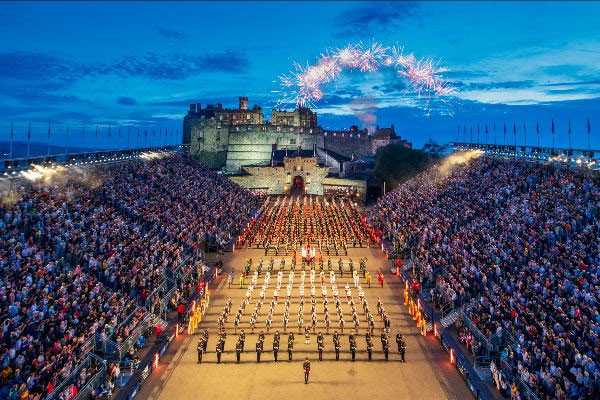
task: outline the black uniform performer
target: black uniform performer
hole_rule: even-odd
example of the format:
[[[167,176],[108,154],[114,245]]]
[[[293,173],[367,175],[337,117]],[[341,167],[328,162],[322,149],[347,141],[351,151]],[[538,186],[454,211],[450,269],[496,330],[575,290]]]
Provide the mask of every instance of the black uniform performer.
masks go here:
[[[290,361],[292,360],[294,343],[294,335],[291,331],[288,336],[288,358]]]
[[[355,361],[356,349],[356,342],[355,338],[353,334],[350,334],[349,338],[350,350],[352,357],[352,361]]]
[[[381,333],[381,339],[382,347],[385,357],[386,362],[388,360],[389,348],[388,338],[384,332]]]
[[[340,346],[340,340],[339,335],[336,330],[333,335],[334,348],[336,355],[336,360],[339,360]]]
[[[203,332],[203,339],[204,337],[203,346],[203,350],[205,354],[207,350],[208,339],[209,341],[209,335],[207,330],[205,329]]]
[[[204,350],[204,339],[205,338],[201,337],[198,342],[197,349],[197,353],[198,361],[196,362],[200,363],[202,362],[202,358]]]
[[[322,333],[320,332],[319,331],[317,338],[317,349],[319,353],[319,361],[322,361],[322,357],[324,348],[324,338]]]
[[[280,342],[280,335],[278,331],[276,331],[274,335],[273,342],[273,349],[274,361],[277,362],[278,358],[278,354]]]
[[[369,332],[367,332],[365,336],[366,343],[368,356],[368,360],[371,361],[372,359],[372,353],[373,347],[372,338]]]
[[[310,371],[310,361],[306,358],[303,364],[304,373],[305,383],[306,385],[308,382]]]
[[[237,341],[236,344],[236,353],[237,363],[241,362],[240,361],[241,355],[242,350],[243,352],[243,344],[241,336],[239,336]]]
[[[261,332],[257,341],[256,346],[257,362],[260,362],[260,357],[263,350],[264,342],[264,334]]]
[[[406,344],[404,339],[400,333],[399,332],[396,336],[396,340],[398,347],[398,351],[400,355],[402,363],[403,362],[405,362],[405,358]]]
[[[223,336],[219,336],[218,342],[217,342],[216,346],[217,362],[220,363],[221,361],[221,357],[224,346],[224,341]]]
[[[241,348],[242,352],[244,351],[245,343],[245,333],[243,329],[240,332],[239,339],[241,342]]]

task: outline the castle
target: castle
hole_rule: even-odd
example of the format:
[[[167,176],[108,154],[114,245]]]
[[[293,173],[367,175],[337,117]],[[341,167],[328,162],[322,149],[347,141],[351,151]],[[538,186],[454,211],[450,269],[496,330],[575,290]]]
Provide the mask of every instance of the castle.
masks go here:
[[[302,106],[292,111],[273,110],[270,121],[265,120],[261,106],[255,105],[249,109],[247,97],[239,97],[239,105],[237,109],[224,108],[222,104],[202,106],[198,103],[190,104],[188,112],[183,121],[183,144],[189,146],[190,156],[201,160],[211,168],[220,169],[233,176],[233,180],[248,188],[273,194],[287,193],[292,187],[291,182],[295,179],[300,179],[303,187],[309,193],[322,195],[328,191],[347,192],[363,197],[366,191],[366,182],[343,179],[347,170],[346,166],[359,159],[373,156],[378,148],[394,143],[401,143],[410,148],[410,143],[398,137],[393,127],[378,129],[372,136],[366,130],[353,126],[349,130],[331,131],[324,130],[318,125],[316,112]],[[335,177],[326,177],[332,173]]]
[[[188,112],[183,121],[183,143],[189,146],[191,155],[202,160],[212,168],[223,169],[227,172],[239,172],[245,166],[269,165],[274,150],[284,149],[293,150],[324,150],[352,159],[375,155],[378,148],[394,143],[401,143],[410,148],[410,143],[396,136],[394,127],[388,128],[379,128],[371,136],[366,130],[353,126],[349,130],[327,131],[318,126],[316,113],[309,109],[302,107],[292,111],[272,110],[271,122],[265,120],[261,106],[255,105],[249,109],[247,97],[239,97],[239,108],[235,109],[224,108],[222,104],[208,105],[203,108],[201,104],[190,104]]]

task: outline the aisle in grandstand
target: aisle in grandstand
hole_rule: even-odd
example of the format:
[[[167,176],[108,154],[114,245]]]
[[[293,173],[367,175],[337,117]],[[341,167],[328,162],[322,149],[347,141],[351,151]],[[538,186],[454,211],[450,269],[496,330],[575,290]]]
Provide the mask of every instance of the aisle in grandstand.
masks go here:
[[[358,206],[349,199],[337,197],[309,196],[274,196],[266,199],[259,213],[258,219],[253,220],[239,238],[239,246],[251,248],[266,248],[266,254],[283,255],[288,255],[301,248],[310,248],[315,249],[320,253],[330,255],[347,255],[347,248],[360,247],[367,247],[373,244],[370,230]]]
[[[402,185],[379,201],[369,212],[369,221],[383,232],[385,239],[393,243],[398,253],[411,259],[416,273],[413,277],[424,290],[418,295],[429,300],[446,315],[454,315],[462,339],[472,348],[476,356],[488,358],[496,386],[505,396],[536,398],[600,398],[600,245],[600,176],[589,168],[573,168],[561,165],[489,158],[485,156],[450,168],[434,167]]]

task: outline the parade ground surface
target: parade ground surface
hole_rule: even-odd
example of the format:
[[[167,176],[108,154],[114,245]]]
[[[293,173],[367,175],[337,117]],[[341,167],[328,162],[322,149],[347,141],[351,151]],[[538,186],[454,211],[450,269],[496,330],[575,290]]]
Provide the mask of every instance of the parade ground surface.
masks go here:
[[[342,351],[339,362],[335,358],[331,334],[337,326],[335,307],[330,306],[333,322],[329,335],[325,335],[324,361],[319,361],[316,349],[316,335],[311,335],[310,344],[305,344],[304,335],[298,333],[297,321],[298,277],[300,273],[297,267],[291,306],[289,330],[295,333],[293,361],[288,361],[287,346],[287,334],[283,332],[282,318],[283,302],[281,298],[274,314],[273,325],[268,334],[265,329],[265,318],[271,297],[273,282],[268,292],[254,334],[250,334],[249,317],[254,309],[254,301],[249,304],[240,325],[246,332],[245,350],[240,363],[236,364],[235,345],[238,336],[234,334],[233,318],[247,289],[239,289],[238,279],[247,259],[251,257],[256,263],[265,252],[261,250],[241,250],[225,255],[225,271],[235,271],[234,284],[228,289],[226,279],[221,279],[211,291],[211,305],[200,327],[208,329],[210,336],[208,347],[201,364],[197,363],[196,345],[200,335],[180,336],[142,388],[137,398],[161,400],[234,399],[307,399],[473,399],[472,395],[435,338],[421,336],[402,301],[402,288],[398,278],[386,272],[384,288],[378,288],[374,273],[387,267],[387,262],[378,249],[350,249],[346,262],[351,256],[358,267],[360,257],[367,257],[367,268],[373,276],[372,288],[367,288],[363,278],[361,282],[371,310],[376,314],[377,297],[381,298],[391,322],[389,361],[385,362],[380,339],[382,321],[377,317],[373,340],[374,348],[373,361],[368,362],[364,337],[366,322],[362,313],[356,361],[352,363],[348,343],[348,334],[355,331],[351,326],[350,307],[345,303],[343,307],[346,323],[345,334],[341,339]],[[229,296],[233,302],[231,316],[226,324],[227,336],[222,362],[218,365],[215,350],[218,329],[217,320]],[[397,332],[403,333],[407,344],[406,363],[400,363],[395,338]],[[265,331],[266,340],[260,363],[256,362],[255,344],[260,331]],[[282,333],[278,362],[273,361],[272,343],[275,329]],[[310,384],[304,384],[302,364],[307,355],[311,362]],[[350,273],[345,273],[343,277],[336,276],[341,298],[344,294],[344,285],[351,282]],[[310,322],[310,300],[304,309],[305,321]],[[289,260],[281,293],[284,298]],[[275,256],[275,272],[282,257]],[[339,257],[332,256],[335,272]],[[259,292],[263,281],[261,275],[256,286]],[[322,312],[323,304],[318,304],[317,309]],[[263,257],[267,266],[270,256]],[[316,332],[326,330],[320,326]]]

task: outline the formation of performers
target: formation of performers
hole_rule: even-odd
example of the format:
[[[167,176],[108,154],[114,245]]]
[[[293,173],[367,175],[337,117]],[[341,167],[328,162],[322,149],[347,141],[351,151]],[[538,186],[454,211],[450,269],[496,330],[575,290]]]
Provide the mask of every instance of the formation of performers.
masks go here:
[[[337,262],[328,257],[326,264],[322,257],[317,258],[310,260],[306,258],[302,258],[300,267],[304,272],[307,268],[312,271],[319,270],[321,274],[326,271],[330,273],[336,270],[343,278],[344,272],[348,271],[351,276],[354,275],[355,269],[354,259],[350,258],[345,262],[342,258],[338,258]],[[251,257],[246,262],[243,271],[244,278],[248,276],[254,271],[259,274],[266,272],[273,274],[276,268],[281,272],[286,270],[288,263],[286,258],[281,258],[278,263],[272,256],[266,266],[263,258],[260,258],[254,270],[254,263]],[[366,257],[359,260],[359,271],[363,278],[367,279],[370,275],[367,269]],[[289,263],[289,271],[295,272],[298,264],[294,253]]]
[[[351,269],[351,286],[345,283],[343,295],[338,288],[336,272],[331,271],[327,274],[323,271],[317,273],[315,269],[308,271],[300,271],[298,275],[298,298],[293,300],[297,307],[297,334],[304,334],[304,345],[310,345],[312,335],[317,335],[316,350],[321,361],[325,347],[325,336],[333,330],[332,344],[338,360],[342,345],[341,338],[345,329],[350,331],[348,335],[349,351],[355,361],[358,337],[364,336],[368,359],[371,360],[374,346],[372,337],[375,333],[376,323],[364,293],[358,271]],[[265,333],[269,334],[273,328],[275,310],[279,303],[283,303],[280,325],[278,325],[273,337],[273,355],[276,362],[281,340],[280,326],[284,334],[288,334],[288,358],[292,359],[295,337],[294,330],[290,325],[290,305],[292,301],[292,294],[297,275],[295,271],[288,271],[287,282],[284,287],[284,270],[279,271],[273,276],[269,270],[264,273],[261,285],[259,287],[259,269],[253,272],[245,294],[233,318],[234,335],[240,330],[235,348],[238,362],[244,348],[246,335],[244,329],[240,329],[245,312],[249,304],[255,301],[254,309],[250,315],[246,326],[253,335],[258,326],[260,330],[256,344],[257,362],[260,362],[260,355],[264,351]],[[226,334],[226,326],[232,315],[232,300],[228,298],[218,318],[218,338],[215,351],[219,363],[225,347]],[[386,312],[382,300],[377,298],[377,315],[382,325],[380,338],[383,352],[387,361],[389,352],[391,321]],[[201,362],[202,354],[207,351],[208,331],[203,331],[198,346],[198,361]],[[406,345],[402,336],[398,333],[396,340],[401,360],[404,360]],[[342,306],[345,302],[351,309],[351,325],[347,326]],[[310,304],[310,320],[305,321],[304,304]],[[274,281],[271,300],[265,300],[272,281]],[[335,323],[329,312],[330,303],[335,307]],[[261,311],[268,303],[269,309],[261,320]],[[364,323],[364,335],[360,333],[362,316]],[[304,292],[307,279],[309,284],[308,295]],[[317,302],[322,309],[322,313],[317,313]],[[357,292],[358,300],[353,297],[353,290]],[[320,296],[317,295],[317,283],[319,283]],[[361,310],[357,310],[356,304],[360,305]]]
[[[287,197],[269,197],[262,206],[259,218],[251,223],[240,237],[239,245],[256,248],[267,248],[272,247],[296,249],[308,244],[314,247],[328,248],[367,247],[370,243],[370,228],[363,218],[359,209],[351,200],[342,198],[329,198],[321,196]]]
[[[203,330],[197,345],[197,363],[202,363],[203,357],[207,350],[209,335],[208,330]],[[225,331],[222,331],[218,334],[215,349],[217,363],[221,363],[223,353],[225,353],[225,346],[227,335]],[[242,354],[245,352],[245,347],[246,335],[242,329],[235,344],[236,363],[240,363]],[[389,361],[390,345],[390,340],[388,331],[383,329],[380,336],[381,346],[385,361]],[[256,356],[256,362],[261,362],[262,353],[265,352],[265,333],[261,331],[258,336],[255,346]],[[397,351],[401,362],[406,362],[405,356],[406,350],[406,342],[401,333],[397,333],[395,339],[397,347]],[[357,338],[362,335],[348,334],[348,352],[352,361],[356,361],[357,347]],[[342,344],[341,336],[336,330],[332,337],[333,350],[335,354],[336,361],[340,361],[340,353],[342,353]],[[372,361],[374,352],[373,335],[368,331],[364,336],[368,361]],[[277,330],[273,336],[272,347],[273,361],[277,362],[280,349],[281,333]],[[319,361],[323,361],[323,354],[325,350],[325,337],[321,331],[317,334],[316,349]],[[293,361],[295,337],[293,332],[287,333],[287,345],[288,361]]]

